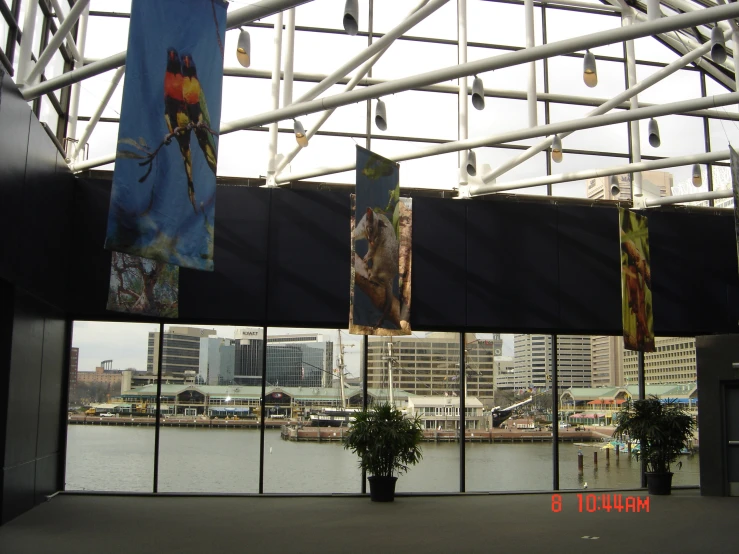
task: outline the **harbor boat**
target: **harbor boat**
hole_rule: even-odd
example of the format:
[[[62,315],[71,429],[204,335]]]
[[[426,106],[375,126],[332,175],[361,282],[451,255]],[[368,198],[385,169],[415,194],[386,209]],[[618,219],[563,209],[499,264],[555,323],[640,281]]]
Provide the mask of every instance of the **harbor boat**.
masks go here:
[[[497,406],[491,410],[493,428],[498,428],[501,424],[512,416],[514,410],[527,404],[532,401],[532,397],[530,397],[523,401],[504,408]]]
[[[362,410],[359,408],[326,408],[317,414],[310,415],[311,426],[316,427],[348,427],[355,421],[355,413]]]

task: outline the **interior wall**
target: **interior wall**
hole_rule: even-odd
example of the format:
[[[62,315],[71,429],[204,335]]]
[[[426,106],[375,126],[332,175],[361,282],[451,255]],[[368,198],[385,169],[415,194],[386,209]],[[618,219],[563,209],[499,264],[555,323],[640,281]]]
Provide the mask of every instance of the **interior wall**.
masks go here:
[[[739,363],[739,334],[716,336],[696,336],[696,360],[697,364],[699,416],[698,421],[700,444],[699,450],[701,494],[709,496],[728,496],[727,477],[726,445],[724,403],[724,388],[727,383],[739,383],[739,370],[732,365]]]
[[[505,199],[460,201],[419,197],[413,199],[413,249],[411,325],[416,330],[620,335],[622,331],[618,212],[616,207]],[[350,265],[350,206],[348,193],[218,186],[213,273],[184,269],[180,271],[180,321],[187,322],[298,327],[344,328],[348,325]],[[655,334],[665,336],[694,336],[698,334],[736,332],[739,318],[739,285],[733,216],[690,212],[648,211],[652,265]],[[70,268],[70,315],[75,319],[127,319],[127,315],[105,311],[109,281],[110,253],[103,250],[111,182],[79,179],[76,186],[74,217],[74,259]]]
[[[5,240],[0,241],[0,457],[2,464],[0,495],[0,524],[8,521],[42,501],[45,496],[63,488],[60,469],[64,457],[63,424],[66,411],[67,351],[70,327],[65,315],[67,282],[70,255],[71,213],[74,180],[64,160],[10,79],[0,73],[0,204],[3,208],[0,231]]]

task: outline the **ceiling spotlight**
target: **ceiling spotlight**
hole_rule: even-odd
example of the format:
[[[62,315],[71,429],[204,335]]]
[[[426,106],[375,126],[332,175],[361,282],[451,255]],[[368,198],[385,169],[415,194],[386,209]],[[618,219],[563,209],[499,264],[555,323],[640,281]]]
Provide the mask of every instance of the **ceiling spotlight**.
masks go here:
[[[694,164],[692,168],[692,184],[696,187],[701,187],[703,182],[702,177],[701,169],[699,164]]]
[[[659,129],[657,121],[653,118],[650,118],[648,125],[648,137],[649,143],[652,147],[657,148],[661,145],[661,141],[660,136]]]
[[[615,198],[616,197],[620,194],[620,189],[618,177],[616,175],[612,175],[610,179],[610,192],[611,196]]]
[[[596,66],[596,61],[594,56],[590,50],[586,50],[584,58],[583,74],[583,78],[586,85],[591,88],[596,86],[598,82]]]
[[[309,143],[309,140],[306,133],[304,128],[300,121],[296,119],[294,122],[294,132],[297,143],[302,147],[307,147]]]
[[[247,68],[250,66],[250,36],[247,30],[242,30],[239,35],[236,54],[238,62],[244,67]]]
[[[555,134],[552,142],[551,153],[551,157],[553,161],[557,163],[561,162],[563,158],[562,149],[562,145],[560,137]]]
[[[475,109],[479,110],[483,110],[485,106],[485,100],[483,82],[479,77],[475,76],[472,87],[472,104]]]
[[[358,15],[359,11],[358,4],[358,0],[347,0],[345,6],[343,20],[343,26],[348,35],[355,36],[358,32]]]
[[[387,120],[385,103],[382,100],[378,99],[375,112],[375,123],[378,129],[382,131],[387,131]]]
[[[467,173],[471,176],[476,176],[476,155],[474,151],[471,150],[467,152],[467,158],[466,169]]]
[[[715,63],[721,64],[725,62],[727,57],[725,47],[724,34],[717,24],[712,30],[711,35],[711,48],[710,52],[711,58]]]

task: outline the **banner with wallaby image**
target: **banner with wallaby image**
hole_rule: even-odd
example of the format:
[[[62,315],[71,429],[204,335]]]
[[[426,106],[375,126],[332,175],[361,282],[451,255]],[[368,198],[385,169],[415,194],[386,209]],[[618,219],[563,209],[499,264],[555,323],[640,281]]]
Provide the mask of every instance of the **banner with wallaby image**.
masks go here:
[[[399,164],[357,146],[356,194],[352,196],[351,231],[351,245],[352,267],[351,275],[349,329],[352,334],[377,335],[410,335],[412,214],[411,198],[399,198]]]
[[[624,345],[626,349],[648,352],[655,352],[655,343],[653,325],[650,256],[647,218],[629,210],[619,208],[619,220],[621,255],[622,309]]]

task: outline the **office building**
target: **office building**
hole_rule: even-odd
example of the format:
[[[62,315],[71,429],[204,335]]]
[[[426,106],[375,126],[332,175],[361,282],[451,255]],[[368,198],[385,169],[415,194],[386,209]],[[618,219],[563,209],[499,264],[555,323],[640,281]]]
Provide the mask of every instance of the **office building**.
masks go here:
[[[200,340],[204,337],[216,336],[216,331],[207,329],[187,327],[169,326],[164,334],[163,343],[164,352],[162,357],[163,361],[163,373],[170,374],[183,374],[187,372],[191,374],[198,374],[200,365]],[[159,337],[159,332],[150,332],[148,339],[147,373],[154,374],[158,373]]]
[[[516,389],[522,389],[543,390],[551,387],[552,377],[552,355],[551,336],[547,335],[527,334],[516,334],[514,338],[514,385]],[[558,382],[560,388],[573,387],[589,387],[591,383],[591,356],[590,337],[585,336],[557,335],[557,356]]]

